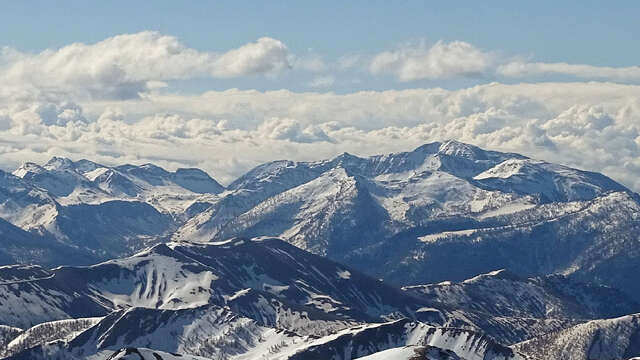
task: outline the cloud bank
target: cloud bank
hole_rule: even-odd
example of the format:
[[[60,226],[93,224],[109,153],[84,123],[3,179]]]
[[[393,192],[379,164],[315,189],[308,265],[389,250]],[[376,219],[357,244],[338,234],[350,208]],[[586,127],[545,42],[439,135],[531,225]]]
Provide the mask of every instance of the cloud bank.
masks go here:
[[[199,166],[226,183],[259,163],[277,159],[312,160],[331,157],[345,151],[361,155],[410,150],[426,142],[448,139],[456,139],[492,149],[517,152],[534,157],[604,173],[640,191],[640,86],[595,83],[550,83],[507,85],[495,83],[453,91],[438,89],[422,89],[357,92],[343,95],[331,93],[297,93],[285,90],[264,92],[233,90],[208,92],[198,95],[157,94],[125,101],[89,101],[81,105],[50,98],[0,104],[0,161],[5,168],[11,168],[26,160],[45,161],[53,155],[92,159],[110,164],[154,162],[169,168],[181,166]]]

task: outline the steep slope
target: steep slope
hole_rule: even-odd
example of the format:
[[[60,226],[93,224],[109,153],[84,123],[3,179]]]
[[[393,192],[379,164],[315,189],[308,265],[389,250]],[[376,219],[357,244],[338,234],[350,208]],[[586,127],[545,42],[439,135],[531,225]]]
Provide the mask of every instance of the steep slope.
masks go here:
[[[5,349],[9,343],[19,335],[23,330],[19,328],[4,325],[0,325],[0,349]]]
[[[258,326],[252,320],[241,317],[225,309],[212,305],[207,305],[201,307],[177,310],[160,310],[144,308],[135,308],[114,312],[93,326],[76,336],[70,341],[45,344],[16,354],[9,358],[22,359],[74,358],[103,359],[118,354],[118,349],[125,347],[148,347],[165,352],[184,353],[191,355],[204,354],[216,359],[221,353],[243,353],[252,348],[263,338],[269,329]]]
[[[514,348],[524,353],[532,360],[555,359],[559,360],[592,359],[606,360],[627,359],[636,356],[640,356],[640,315],[636,314],[613,319],[601,320],[595,320],[543,336],[515,345]]]
[[[3,323],[28,329],[12,336],[10,352],[14,359],[85,358],[100,359],[127,354],[123,347],[155,349],[150,351],[174,352],[214,359],[226,356],[230,359],[296,359],[323,358],[349,359],[380,353],[386,356],[408,346],[426,359],[521,359],[520,355],[494,340],[536,335],[536,331],[560,329],[594,316],[614,316],[619,312],[634,311],[637,305],[612,289],[573,283],[561,276],[523,280],[503,271],[479,276],[458,284],[426,285],[399,290],[366,276],[351,268],[309,253],[278,239],[259,238],[253,240],[237,239],[216,243],[175,243],[157,245],[134,256],[113,260],[87,267],[62,267],[51,270],[31,266],[0,268],[0,315]],[[78,320],[50,321],[104,315],[86,324]],[[23,351],[20,344],[31,344],[37,346]]]
[[[207,356],[213,358],[224,352],[228,354],[243,353],[255,347],[264,338],[268,337],[269,329],[260,326],[250,319],[241,317],[225,309],[212,305],[207,305],[201,307],[177,310],[163,310],[135,308],[114,313],[108,316],[102,321],[70,341],[67,348],[71,353],[86,357],[95,352],[104,354],[122,347],[149,347],[157,350]]]
[[[590,284],[585,284],[572,281],[561,275],[555,275],[533,278],[521,278],[505,270],[499,270],[456,283],[446,282],[437,284],[410,286],[403,288],[407,292],[428,301],[438,308],[454,308],[457,313],[495,339],[508,344],[517,342],[571,326],[589,320],[616,317],[640,311],[640,305],[616,289]]]

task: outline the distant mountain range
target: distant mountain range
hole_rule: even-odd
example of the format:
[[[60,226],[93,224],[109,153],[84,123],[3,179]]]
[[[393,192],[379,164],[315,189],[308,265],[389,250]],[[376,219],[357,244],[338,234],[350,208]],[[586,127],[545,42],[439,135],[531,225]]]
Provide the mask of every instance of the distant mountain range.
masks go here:
[[[412,151],[364,158],[345,153],[333,159],[313,162],[277,161],[258,166],[225,187],[200,169],[179,169],[172,173],[152,164],[105,166],[86,160],[54,158],[44,165],[26,163],[12,173],[0,172],[0,265],[0,317],[0,353],[18,359],[75,358],[107,359],[174,358],[173,353],[206,358],[261,359],[397,358],[444,359],[617,359],[640,355],[640,329],[635,313],[640,313],[640,283],[635,275],[640,271],[640,196],[606,176],[528,158],[518,154],[494,152],[455,141],[426,144]],[[577,337],[582,340],[567,342],[566,337]]]

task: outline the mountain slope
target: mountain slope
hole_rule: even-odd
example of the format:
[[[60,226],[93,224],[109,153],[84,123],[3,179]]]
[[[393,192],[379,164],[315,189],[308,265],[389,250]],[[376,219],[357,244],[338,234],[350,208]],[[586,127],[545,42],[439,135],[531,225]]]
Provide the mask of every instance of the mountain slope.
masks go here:
[[[389,349],[415,345],[430,346],[442,350],[452,352],[461,359],[484,359],[489,360],[524,359],[520,354],[509,348],[505,347],[482,335],[472,331],[448,328],[436,328],[404,319],[384,324],[372,324],[344,330],[332,336],[319,340],[288,358],[292,360],[315,359],[354,359],[381,352]]]
[[[613,360],[620,359],[628,359],[635,356],[640,356],[640,315],[635,314],[614,319],[600,320],[595,320],[543,336],[515,345],[514,348],[528,355],[531,360],[555,359],[562,360],[585,359]]]
[[[483,330],[486,334],[507,344],[518,342],[593,319],[612,318],[640,311],[640,304],[632,300],[619,290],[603,286],[574,282],[561,275],[554,275],[532,278],[521,278],[505,270],[498,270],[456,283],[448,281],[436,284],[408,286],[402,289],[409,293],[429,302],[436,308],[452,308],[461,317]]]
[[[443,321],[439,311],[415,313],[425,304],[380,281],[371,278],[351,268],[311,254],[288,244],[278,239],[258,239],[250,240],[236,239],[214,245],[208,244],[171,244],[174,250],[198,262],[216,269],[220,277],[239,290],[248,288],[269,293],[288,302],[311,307],[349,319],[356,319],[364,321],[373,321],[401,316],[417,317],[433,321]]]

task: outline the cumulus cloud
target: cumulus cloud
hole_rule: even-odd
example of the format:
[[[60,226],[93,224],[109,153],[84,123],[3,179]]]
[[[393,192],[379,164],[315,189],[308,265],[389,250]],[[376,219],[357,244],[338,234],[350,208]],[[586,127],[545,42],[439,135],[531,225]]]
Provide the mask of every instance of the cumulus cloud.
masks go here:
[[[281,41],[266,37],[222,53],[205,52],[190,48],[181,43],[177,38],[155,32],[146,31],[133,34],[118,35],[93,44],[76,43],[57,49],[49,49],[37,54],[24,53],[12,48],[3,48],[0,54],[0,81],[5,92],[20,90],[30,92],[40,91],[69,93],[75,95],[83,95],[95,98],[114,98],[118,99],[135,98],[140,93],[159,86],[164,86],[163,81],[203,77],[226,78],[260,74],[273,74],[290,67],[288,49]]]
[[[399,45],[396,49],[381,52],[372,56],[366,56],[362,54],[352,54],[343,56],[336,61],[337,68],[341,70],[349,70],[355,68],[366,68],[371,74],[378,75],[385,74],[390,75],[403,82],[452,78],[473,77],[483,76],[487,78],[518,78],[523,79],[544,76],[569,76],[582,79],[605,80],[630,83],[640,80],[640,66],[620,67],[598,66],[583,64],[533,62],[517,58],[507,58],[494,51],[484,51],[467,42],[461,41],[455,41],[449,42],[439,41],[429,47],[425,41],[414,43],[407,43]]]
[[[369,65],[369,71],[374,74],[390,74],[395,76],[401,81],[411,81],[425,79],[439,79],[457,77],[479,76],[492,67],[493,56],[489,53],[483,51],[466,42],[460,41],[447,42],[439,41],[432,46],[427,46],[423,43],[417,44],[406,44],[394,50],[382,52],[374,56]]]
[[[0,100],[0,163],[6,170],[17,166],[23,161],[44,161],[55,155],[91,159],[109,164],[153,162],[166,167],[195,166],[202,167],[223,182],[228,182],[259,163],[276,159],[313,160],[328,158],[343,152],[365,155],[410,150],[424,143],[452,138],[492,149],[518,152],[532,157],[604,173],[640,191],[640,85],[593,83],[549,83],[506,85],[496,83],[452,91],[440,89],[419,89],[359,92],[346,94],[279,91],[232,90],[207,92],[199,95],[152,94],[143,98],[124,101],[89,101],[74,103],[53,98]]]
[[[223,78],[243,76],[247,75],[271,73],[278,72],[290,66],[288,59],[288,52],[287,48],[281,41],[267,37],[263,37],[254,42],[245,45],[237,49],[231,50],[214,59],[207,67],[211,75]]]

